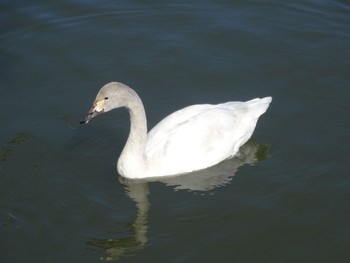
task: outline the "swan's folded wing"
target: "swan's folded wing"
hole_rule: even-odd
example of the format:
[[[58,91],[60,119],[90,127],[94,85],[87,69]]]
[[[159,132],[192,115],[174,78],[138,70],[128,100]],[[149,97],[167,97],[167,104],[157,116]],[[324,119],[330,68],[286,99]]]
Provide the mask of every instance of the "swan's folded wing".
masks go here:
[[[146,150],[147,159],[171,173],[181,173],[205,168],[215,164],[233,155],[238,151],[239,147],[249,139],[255,127],[256,122],[251,119],[247,113],[247,109],[243,104],[233,109],[222,105],[198,105],[189,107],[174,113],[166,118],[151,130],[149,134]]]

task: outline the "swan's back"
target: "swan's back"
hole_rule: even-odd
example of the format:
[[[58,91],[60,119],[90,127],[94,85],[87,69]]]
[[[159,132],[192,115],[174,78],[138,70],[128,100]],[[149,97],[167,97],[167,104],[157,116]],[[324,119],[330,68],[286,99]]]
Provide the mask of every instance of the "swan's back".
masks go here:
[[[149,132],[146,147],[146,155],[149,167],[152,167],[153,173],[161,175],[168,174],[178,174],[202,169],[216,164],[235,155],[239,149],[251,136],[255,128],[258,119],[267,109],[272,99],[270,96],[262,99],[255,99],[245,102],[230,102],[214,105],[207,104],[190,106],[175,112],[168,116],[160,122]]]

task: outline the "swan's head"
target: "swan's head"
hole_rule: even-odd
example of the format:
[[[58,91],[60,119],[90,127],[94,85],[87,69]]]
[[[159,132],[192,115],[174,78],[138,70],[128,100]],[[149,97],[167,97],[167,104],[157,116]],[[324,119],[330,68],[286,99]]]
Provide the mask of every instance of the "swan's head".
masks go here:
[[[123,107],[128,107],[132,100],[131,98],[136,95],[135,91],[123,84],[118,82],[111,82],[102,87],[98,93],[92,107],[85,116],[81,119],[80,124],[87,123],[92,119],[97,116],[101,114],[109,111],[116,108]]]

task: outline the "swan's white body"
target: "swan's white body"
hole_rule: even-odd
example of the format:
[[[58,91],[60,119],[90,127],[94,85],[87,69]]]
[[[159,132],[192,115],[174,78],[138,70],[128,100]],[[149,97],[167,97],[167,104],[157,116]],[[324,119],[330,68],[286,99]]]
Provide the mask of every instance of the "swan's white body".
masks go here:
[[[171,114],[161,121],[147,134],[147,123],[144,108],[140,99],[134,90],[120,83],[114,82],[106,85],[101,89],[97,96],[93,107],[85,118],[80,122],[85,123],[98,114],[119,107],[127,107],[130,113],[131,125],[129,137],[118,162],[118,172],[123,176],[129,178],[144,178],[166,176],[192,172],[212,166],[237,154],[240,147],[251,137],[259,117],[266,111],[272,98],[255,99],[245,102],[230,102],[214,105],[205,104],[186,107]]]

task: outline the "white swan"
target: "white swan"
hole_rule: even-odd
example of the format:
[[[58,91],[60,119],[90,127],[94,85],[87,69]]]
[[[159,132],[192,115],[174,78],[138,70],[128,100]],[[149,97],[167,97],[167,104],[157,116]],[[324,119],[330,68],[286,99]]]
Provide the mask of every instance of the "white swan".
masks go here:
[[[147,134],[147,122],[144,107],[141,100],[135,91],[122,83],[112,82],[102,87],[98,93],[92,107],[79,123],[88,123],[91,119],[100,114],[121,107],[125,107],[129,110],[131,126],[129,136],[117,164],[118,173],[127,178],[145,178],[165,176],[187,173],[209,167],[235,155],[239,149],[251,136],[255,128],[258,119],[267,109],[273,98],[269,97],[261,99],[257,98],[246,102],[230,102],[214,105],[207,104],[193,105],[179,110],[171,114],[161,121]]]

